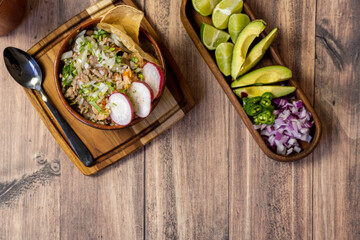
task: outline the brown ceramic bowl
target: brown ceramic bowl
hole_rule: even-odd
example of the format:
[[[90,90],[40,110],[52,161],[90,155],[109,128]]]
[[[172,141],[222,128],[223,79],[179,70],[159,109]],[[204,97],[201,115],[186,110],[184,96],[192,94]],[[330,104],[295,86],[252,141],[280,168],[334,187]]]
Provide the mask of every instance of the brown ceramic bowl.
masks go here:
[[[59,79],[59,75],[61,72],[64,65],[61,59],[63,53],[70,50],[69,41],[71,38],[74,39],[78,33],[83,30],[90,29],[94,27],[100,22],[101,18],[96,18],[98,19],[91,20],[80,25],[63,41],[55,59],[54,74],[55,85],[59,96],[66,109],[77,119],[82,122],[92,127],[100,129],[108,130],[119,129],[130,126],[142,120],[144,118],[139,118],[135,116],[131,123],[126,126],[121,126],[117,125],[115,126],[103,125],[95,123],[85,118],[73,108],[70,105],[63,95],[62,91],[61,80]],[[160,89],[162,95],[165,85],[166,78],[166,74],[165,61],[163,56],[158,45],[148,32],[142,28],[140,28],[139,38],[140,44],[147,53],[153,53],[152,55],[159,60],[161,70],[163,71],[164,83],[161,90]],[[152,112],[160,99],[161,95],[160,97],[152,101]]]

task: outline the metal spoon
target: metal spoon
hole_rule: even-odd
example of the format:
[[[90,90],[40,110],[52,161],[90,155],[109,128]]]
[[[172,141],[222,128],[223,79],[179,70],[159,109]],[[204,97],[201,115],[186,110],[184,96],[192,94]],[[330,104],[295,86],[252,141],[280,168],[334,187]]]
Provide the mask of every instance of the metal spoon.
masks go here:
[[[84,165],[88,167],[94,165],[94,160],[90,152],[84,144],[67,123],[59,113],[48,98],[41,86],[42,82],[42,71],[37,63],[34,58],[25,52],[19,49],[12,47],[7,47],[4,51],[4,58],[7,69],[12,77],[21,85],[26,88],[30,89],[34,89],[39,92],[42,99],[45,103],[48,108],[59,124],[66,136],[75,152]]]

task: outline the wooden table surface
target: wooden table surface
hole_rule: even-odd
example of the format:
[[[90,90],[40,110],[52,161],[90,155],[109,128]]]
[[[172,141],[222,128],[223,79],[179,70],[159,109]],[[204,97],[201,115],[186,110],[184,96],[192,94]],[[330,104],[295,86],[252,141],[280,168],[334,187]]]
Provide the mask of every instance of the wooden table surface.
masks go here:
[[[0,135],[0,239],[230,239],[360,239],[360,120],[360,6],[357,0],[279,0],[275,1],[259,0],[248,1],[256,14],[268,22],[269,28],[280,27],[280,33],[275,43],[288,66],[292,69],[323,122],[323,136],[315,152],[307,158],[295,163],[278,163],[266,157],[254,141],[191,41],[181,23],[179,15],[181,0],[136,0],[157,29],[182,69],[193,92],[197,105],[186,117],[144,148],[91,178],[82,175],[57,144],[42,122],[20,87],[10,78],[0,56],[0,97],[2,117]],[[0,38],[0,52],[9,45],[27,49],[71,17],[97,1],[91,0],[53,0],[28,0],[26,20],[13,32]]]

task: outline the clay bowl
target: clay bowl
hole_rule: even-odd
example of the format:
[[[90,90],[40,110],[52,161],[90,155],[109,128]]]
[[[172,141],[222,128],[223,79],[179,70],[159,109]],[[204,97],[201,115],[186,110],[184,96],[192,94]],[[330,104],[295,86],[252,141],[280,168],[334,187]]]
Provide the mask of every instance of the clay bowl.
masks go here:
[[[58,52],[55,60],[54,73],[54,77],[56,89],[58,94],[61,101],[65,107],[76,119],[89,126],[100,129],[107,130],[114,130],[123,128],[128,127],[142,120],[142,118],[135,117],[129,125],[125,126],[121,126],[117,125],[115,126],[103,125],[95,123],[85,118],[73,108],[71,107],[69,102],[64,96],[62,92],[61,80],[58,75],[60,74],[64,65],[61,59],[62,54],[70,50],[69,41],[71,39],[75,39],[76,35],[81,31],[93,28],[100,22],[101,18],[97,18],[86,22],[80,25],[64,39]],[[164,89],[166,78],[166,74],[165,61],[163,56],[157,43],[147,31],[141,27],[139,35],[140,46],[144,48],[142,49],[152,55],[159,60],[161,70],[163,71],[164,83],[162,89],[160,90],[162,95]],[[152,111],[153,111],[162,96],[152,101]]]

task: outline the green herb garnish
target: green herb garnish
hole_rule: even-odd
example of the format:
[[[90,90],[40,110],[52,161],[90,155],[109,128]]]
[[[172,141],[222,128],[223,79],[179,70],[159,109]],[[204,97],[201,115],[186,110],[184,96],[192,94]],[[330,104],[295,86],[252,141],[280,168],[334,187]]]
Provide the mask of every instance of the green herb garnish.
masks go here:
[[[137,61],[139,61],[137,57],[132,57],[131,60],[132,62],[137,63],[139,62]]]
[[[89,104],[93,106],[98,112],[105,113],[99,106],[100,105],[96,105],[98,104],[94,101],[90,101]]]

